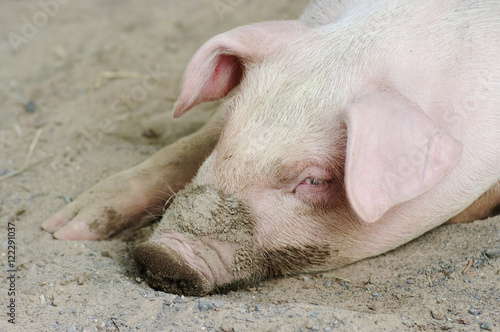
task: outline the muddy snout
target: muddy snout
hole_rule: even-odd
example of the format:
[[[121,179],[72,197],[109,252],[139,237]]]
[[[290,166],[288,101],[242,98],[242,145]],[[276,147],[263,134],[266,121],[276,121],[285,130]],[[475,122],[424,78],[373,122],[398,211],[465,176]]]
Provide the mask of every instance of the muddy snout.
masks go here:
[[[259,265],[255,249],[254,232],[248,207],[243,201],[231,195],[223,193],[210,186],[197,186],[187,188],[177,194],[171,205],[166,211],[150,240],[139,245],[133,252],[133,257],[141,274],[152,287],[167,292],[188,295],[203,295],[232,288],[237,285],[245,284],[254,279]]]

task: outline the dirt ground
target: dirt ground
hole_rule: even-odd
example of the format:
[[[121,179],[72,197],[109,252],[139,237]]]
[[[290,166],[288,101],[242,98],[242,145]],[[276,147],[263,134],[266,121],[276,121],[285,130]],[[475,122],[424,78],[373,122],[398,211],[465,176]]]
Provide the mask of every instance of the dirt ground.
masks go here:
[[[174,122],[171,112],[184,68],[195,51],[211,36],[243,24],[267,20],[296,18],[306,5],[306,1],[239,1],[94,0],[80,1],[58,0],[2,0],[0,7],[0,178],[20,169],[20,174],[0,179],[1,296],[0,331],[347,331],[447,330],[460,331],[500,330],[500,218],[460,225],[445,225],[392,252],[327,273],[293,276],[263,282],[257,287],[202,298],[178,296],[153,290],[139,278],[129,255],[137,240],[116,239],[98,242],[67,242],[55,240],[39,227],[43,221],[96,182],[145,159],[162,146],[199,127],[214,108],[215,104],[203,105]],[[105,72],[123,72],[120,77],[107,77]]]

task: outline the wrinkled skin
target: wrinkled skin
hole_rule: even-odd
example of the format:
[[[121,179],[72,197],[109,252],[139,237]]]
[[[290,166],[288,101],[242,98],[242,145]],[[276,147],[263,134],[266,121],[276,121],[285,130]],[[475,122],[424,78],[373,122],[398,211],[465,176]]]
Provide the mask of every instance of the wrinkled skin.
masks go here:
[[[151,183],[158,185],[156,179],[176,180],[175,193],[192,180],[174,199],[150,240],[137,247],[133,255],[140,271],[153,287],[175,293],[202,295],[249,284],[278,275],[331,269],[390,250],[447,221],[466,222],[491,215],[500,201],[500,113],[500,68],[497,58],[500,48],[500,6],[497,2],[449,1],[437,3],[427,0],[404,3],[396,1],[317,1],[311,3],[299,21],[269,22],[243,27],[214,37],[199,50],[190,63],[174,115],[180,116],[198,103],[228,97],[205,129],[219,137],[218,144],[202,142],[202,131],[166,148],[144,163],[98,185],[101,191],[114,181],[127,180],[130,185],[121,190],[108,190],[109,199],[93,201],[90,191],[44,223],[43,227],[62,239],[104,239],[123,228],[141,225],[141,211],[151,204]],[[188,161],[192,167],[178,168],[179,163]],[[85,201],[90,202],[85,210],[77,210]],[[124,216],[119,223],[112,210]],[[194,171],[210,153],[194,177]],[[124,195],[136,205],[128,205]],[[223,130],[218,129],[225,115]],[[167,193],[159,199],[170,199]]]

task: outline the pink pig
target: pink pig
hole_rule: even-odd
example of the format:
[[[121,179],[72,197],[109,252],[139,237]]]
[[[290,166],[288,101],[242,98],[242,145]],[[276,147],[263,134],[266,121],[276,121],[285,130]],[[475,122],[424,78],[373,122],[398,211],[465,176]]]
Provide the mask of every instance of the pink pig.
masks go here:
[[[150,240],[137,247],[133,256],[151,286],[171,292],[201,295],[259,281],[276,275],[333,269],[360,259],[386,252],[447,221],[464,222],[487,217],[500,199],[500,1],[421,0],[415,1],[317,1],[309,5],[299,20],[268,22],[241,27],[212,38],[194,56],[187,70],[181,94],[173,113],[177,118],[199,103],[227,97],[217,114],[198,132],[160,151],[148,161],[102,182],[44,223],[43,227],[62,239],[104,239],[127,227],[138,227],[146,222],[144,209],[169,199],[168,195],[158,198],[156,189],[169,185],[177,192],[191,181],[175,198]],[[103,199],[102,190],[110,196]]]

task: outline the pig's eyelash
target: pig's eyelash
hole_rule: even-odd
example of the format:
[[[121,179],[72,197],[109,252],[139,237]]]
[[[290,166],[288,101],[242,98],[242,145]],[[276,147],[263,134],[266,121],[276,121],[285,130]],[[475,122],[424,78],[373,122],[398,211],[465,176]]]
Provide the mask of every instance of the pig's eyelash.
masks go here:
[[[297,187],[298,187],[301,185],[310,185],[318,187],[326,186],[330,184],[333,181],[329,179],[322,179],[318,178],[308,177],[299,184],[292,192],[294,195],[297,191]]]
[[[307,184],[318,185],[323,185],[328,183],[329,181],[324,179],[320,179],[312,178],[308,177],[310,178],[307,178],[303,181]]]

